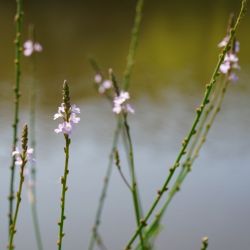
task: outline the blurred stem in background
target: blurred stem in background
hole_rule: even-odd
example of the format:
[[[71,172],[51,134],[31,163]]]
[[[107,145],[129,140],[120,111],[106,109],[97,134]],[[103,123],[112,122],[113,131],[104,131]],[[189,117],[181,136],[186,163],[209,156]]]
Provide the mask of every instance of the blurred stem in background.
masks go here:
[[[31,72],[30,76],[31,76],[29,91],[30,107],[30,120],[29,124],[30,130],[30,134],[31,146],[36,153],[36,120],[37,98],[37,92],[36,69],[36,53],[34,53],[30,56],[31,66]],[[31,163],[30,175],[30,179],[28,182],[28,190],[29,194],[32,217],[35,234],[37,246],[38,250],[43,250],[43,246],[42,242],[38,215],[37,208],[37,204],[36,181],[36,163],[35,161]],[[32,23],[29,27],[29,40],[32,41],[32,44],[35,44],[36,39],[35,32],[35,27]],[[36,159],[35,155],[34,156]]]
[[[13,133],[12,152],[16,150],[18,139],[18,135],[17,137],[18,132],[19,116],[19,110],[20,90],[20,86],[21,68],[21,64],[20,62],[22,49],[21,36],[23,20],[23,0],[16,0],[17,7],[16,16],[15,14],[16,30],[16,35],[14,43],[15,43],[15,61],[14,59],[15,67],[15,72],[14,103],[14,114],[13,129]],[[13,155],[12,157],[10,169],[11,173],[10,180],[9,197],[8,195],[9,203],[9,215],[8,213],[9,221],[9,229],[11,224],[12,226],[13,214],[13,205],[15,196],[14,195],[15,173],[15,159]],[[9,234],[10,236],[10,232],[9,230]]]
[[[101,218],[105,201],[105,197],[106,197],[113,166],[113,153],[116,148],[118,143],[119,137],[122,127],[122,120],[119,115],[117,118],[117,123],[113,137],[113,141],[111,149],[107,168],[104,180],[104,184],[101,192],[101,196],[100,196],[96,214],[95,219],[94,225],[92,229],[92,233],[90,241],[88,248],[90,250],[94,249],[95,244],[100,237],[99,228],[101,222]],[[133,67],[136,50],[138,42],[140,25],[144,0],[137,0],[136,11],[134,25],[132,29],[132,33],[127,62],[124,74],[123,81],[123,88],[125,91],[128,90]],[[94,66],[94,70],[99,71],[99,68],[92,62],[92,66]]]

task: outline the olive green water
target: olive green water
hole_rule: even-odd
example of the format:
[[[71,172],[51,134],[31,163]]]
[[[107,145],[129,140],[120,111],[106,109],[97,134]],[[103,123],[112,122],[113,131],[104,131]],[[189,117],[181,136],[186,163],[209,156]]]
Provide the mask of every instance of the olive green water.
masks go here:
[[[39,90],[37,128],[38,202],[43,241],[46,250],[56,249],[57,229],[56,223],[59,217],[60,177],[63,171],[63,138],[52,131],[58,124],[51,119],[61,101],[61,86],[64,79],[69,79],[73,102],[81,107],[81,121],[72,138],[72,154],[70,160],[69,191],[67,201],[64,249],[87,249],[88,242],[109,153],[115,123],[109,105],[96,94],[92,85],[93,73],[87,60],[88,56],[94,56],[105,70],[112,67],[120,79],[125,65],[134,11],[134,1],[31,1],[25,1],[24,41],[28,38],[28,24],[32,22],[36,27],[37,40],[43,45],[44,51],[36,56],[36,77]],[[239,10],[239,1],[173,1],[146,1],[139,46],[131,86],[132,103],[137,113],[130,117],[132,133],[135,145],[137,173],[145,210],[152,201],[178,151],[182,139],[188,130],[194,116],[194,110],[201,99],[204,86],[209,79],[217,59],[218,52],[217,43],[224,37],[228,14],[233,10]],[[235,85],[230,86],[222,111],[212,129],[211,134],[181,192],[176,196],[164,220],[165,226],[156,244],[159,250],[188,250],[199,249],[201,237],[208,235],[211,240],[209,250],[249,250],[250,242],[249,238],[250,226],[249,212],[250,208],[249,178],[250,118],[249,100],[250,96],[249,80],[250,74],[250,40],[249,29],[250,19],[248,13],[242,23],[238,35],[241,42],[239,82]],[[4,249],[7,242],[7,204],[11,133],[11,125],[13,117],[12,88],[14,81],[13,50],[15,2],[0,0],[0,88],[1,163],[0,172],[0,249]],[[118,173],[114,170],[101,228],[108,249],[115,250],[122,249],[134,229],[133,209],[130,196]],[[16,240],[16,249],[25,250],[36,249],[29,206],[25,195],[22,203]],[[22,82],[21,125],[28,120],[28,85],[30,81],[31,67],[30,58],[22,58]],[[126,161],[122,160],[123,168],[126,175]]]

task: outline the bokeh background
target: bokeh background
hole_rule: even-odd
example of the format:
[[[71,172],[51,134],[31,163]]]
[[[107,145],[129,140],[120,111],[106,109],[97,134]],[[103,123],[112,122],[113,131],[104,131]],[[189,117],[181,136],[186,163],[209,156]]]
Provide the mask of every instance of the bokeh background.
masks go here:
[[[25,15],[24,19],[23,40],[28,39],[28,26],[33,23],[36,28],[36,37],[45,50],[36,57],[36,79],[38,88],[37,123],[37,163],[38,207],[45,250],[56,249],[57,229],[57,222],[59,215],[60,184],[59,179],[63,172],[63,137],[56,135],[53,131],[57,124],[52,118],[61,101],[61,87],[65,78],[70,82],[72,101],[81,107],[81,121],[72,138],[72,152],[70,162],[69,189],[67,198],[64,249],[87,249],[88,242],[111,146],[112,136],[115,120],[108,103],[96,93],[93,87],[93,72],[88,62],[88,56],[94,56],[106,72],[111,66],[120,80],[125,67],[136,0],[121,1],[107,0],[75,1],[44,1],[26,0],[24,5]],[[240,0],[196,1],[147,1],[145,5],[139,43],[130,91],[136,114],[129,116],[136,154],[135,158],[144,209],[148,208],[177,154],[182,139],[191,125],[194,115],[194,110],[201,100],[204,87],[209,80],[218,57],[217,43],[225,36],[228,17],[231,12],[239,12]],[[250,16],[248,12],[240,26],[237,36],[241,43],[239,82],[230,86],[221,111],[212,129],[207,142],[180,192],[173,201],[165,217],[163,230],[156,243],[157,249],[186,250],[200,249],[200,238],[206,235],[210,238],[209,250],[249,250],[250,241],[249,235],[250,229],[250,183],[250,111],[249,107],[250,89],[249,85],[250,69],[250,36],[249,32]],[[15,12],[15,1],[0,0],[0,132],[0,184],[0,249],[5,249],[7,242],[7,202],[9,178],[10,151],[12,138],[11,124],[13,119],[14,51],[13,41],[15,36],[14,16]],[[111,183],[106,203],[101,231],[109,250],[122,249],[135,227],[131,198],[117,171],[113,171]],[[24,250],[36,248],[27,195],[23,196],[16,240],[16,249]],[[22,57],[22,74],[21,125],[29,120],[29,90],[32,68],[30,58]],[[125,174],[128,174],[126,160],[122,164]]]

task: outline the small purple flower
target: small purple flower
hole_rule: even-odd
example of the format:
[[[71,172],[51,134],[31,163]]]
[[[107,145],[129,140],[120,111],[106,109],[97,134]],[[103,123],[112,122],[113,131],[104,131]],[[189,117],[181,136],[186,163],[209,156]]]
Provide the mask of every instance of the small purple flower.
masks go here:
[[[96,74],[94,78],[95,83],[100,84],[102,82],[102,78],[101,74]]]
[[[59,124],[57,129],[55,129],[56,134],[57,133],[61,133],[69,135],[71,134],[73,127],[71,122],[64,122]]]
[[[17,147],[16,150],[12,152],[12,156],[16,157],[15,158],[15,165],[17,166],[21,166],[23,163],[22,156],[21,158],[21,153]],[[34,149],[32,148],[28,148],[26,154],[26,158],[29,163],[34,163],[35,161],[35,159],[33,155],[34,155]]]
[[[59,123],[58,128],[57,128],[54,130],[57,134],[60,133],[71,135],[74,125],[75,124],[80,122],[80,117],[77,117],[77,114],[80,114],[80,108],[75,105],[71,105],[70,109],[70,113],[68,121],[67,120],[67,115],[66,115],[64,103],[63,102],[59,108],[58,106],[58,113],[54,114],[54,120],[55,120],[61,117],[63,118],[63,122],[61,123]]]
[[[104,94],[106,90],[111,89],[113,85],[111,80],[104,80],[101,74],[97,73],[94,78],[94,82],[98,85],[98,91],[100,94]]]
[[[226,54],[223,62],[220,66],[220,72],[223,74],[227,75],[229,81],[231,81],[236,82],[238,79],[237,75],[233,72],[233,70],[238,69],[240,69],[240,67],[238,63],[239,59],[237,55],[238,51],[239,53],[240,45],[238,41],[234,41],[234,43],[232,49],[228,52]],[[225,47],[229,41],[229,37],[227,36],[220,42],[218,46],[221,47]]]
[[[223,48],[226,47],[226,46],[229,41],[230,36],[227,35],[227,36],[223,38],[223,39],[218,45],[219,48]]]
[[[135,112],[131,105],[127,103],[127,99],[128,101],[130,98],[129,92],[121,91],[118,96],[115,97],[113,101],[114,106],[113,107],[113,112],[117,114],[121,113],[123,111],[129,113],[133,113]]]
[[[23,162],[21,157],[21,153],[17,147],[16,150],[12,152],[12,156],[16,157],[15,158],[15,165],[17,166],[21,166]]]
[[[98,90],[100,94],[102,94],[107,90],[111,88],[112,88],[112,82],[109,80],[104,80],[100,85]]]
[[[28,40],[24,43],[23,48],[24,46],[24,52],[23,50],[24,55],[28,57],[29,56],[30,56],[35,52],[41,52],[43,49],[40,43],[36,42],[33,42],[32,40]]]

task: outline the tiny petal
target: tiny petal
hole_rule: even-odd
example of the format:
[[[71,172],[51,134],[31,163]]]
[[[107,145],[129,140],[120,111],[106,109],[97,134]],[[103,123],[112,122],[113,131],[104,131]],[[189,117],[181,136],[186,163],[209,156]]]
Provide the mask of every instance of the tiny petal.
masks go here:
[[[71,113],[70,117],[69,121],[70,119],[70,122],[75,123],[79,123],[80,119],[80,117],[77,117],[75,113]]]
[[[29,55],[30,57],[33,52],[33,48],[26,48],[23,53],[24,53],[24,55],[28,57]]]
[[[233,62],[238,62],[239,59],[238,58],[235,54],[229,53],[230,54],[226,54],[224,61]]]
[[[62,117],[64,116],[60,113],[56,113],[55,115],[54,113],[54,120],[59,119],[57,118]]]
[[[77,114],[81,113],[80,112],[80,108],[78,107],[74,104],[71,106],[71,112]]]
[[[112,82],[109,80],[105,80],[102,84],[105,89],[108,89],[112,87]]]
[[[25,45],[23,45],[25,49],[33,49],[33,42],[31,40],[27,40],[24,44]]]
[[[130,104],[127,104],[126,107],[126,111],[133,114],[135,113],[135,111]]]
[[[15,162],[16,167],[17,166],[21,166],[23,162],[21,158],[22,157],[18,157]]]
[[[98,89],[98,92],[101,94],[103,94],[105,91],[106,90],[103,85],[100,85]]]
[[[113,101],[115,105],[120,105],[130,98],[129,93],[127,92],[121,91],[119,95],[120,96],[115,97],[114,101]]]
[[[239,41],[236,41],[234,45],[234,49],[235,53],[238,53],[240,50],[240,45]]]
[[[36,42],[34,45],[34,51],[41,52],[43,49],[40,43]]]
[[[64,122],[63,125],[62,132],[65,134],[70,135],[73,127],[72,128],[72,124],[69,122]]]
[[[64,113],[65,112],[65,108],[63,102],[59,108],[58,106],[58,113]]]
[[[115,105],[112,110],[114,113],[119,114],[122,110],[121,106],[119,105]]]
[[[102,78],[101,74],[96,74],[94,78],[94,81],[97,83],[101,83],[102,82]]]
[[[63,128],[63,124],[59,124],[57,129],[53,130],[57,133],[58,133],[62,132]]]
[[[232,73],[230,74],[228,79],[233,82],[237,82],[239,78],[238,77],[235,73]]]
[[[223,74],[227,74],[230,68],[230,63],[228,62],[224,62],[224,63],[220,65],[220,70]]]
[[[12,152],[12,156],[19,155],[20,155],[20,152],[18,148],[16,148],[16,150]]]
[[[119,97],[125,100],[129,99],[130,97],[129,93],[124,91],[121,91],[119,96],[121,96]]]
[[[222,48],[226,46],[229,41],[229,36],[227,36],[224,38],[223,39],[218,45],[218,47]]]

